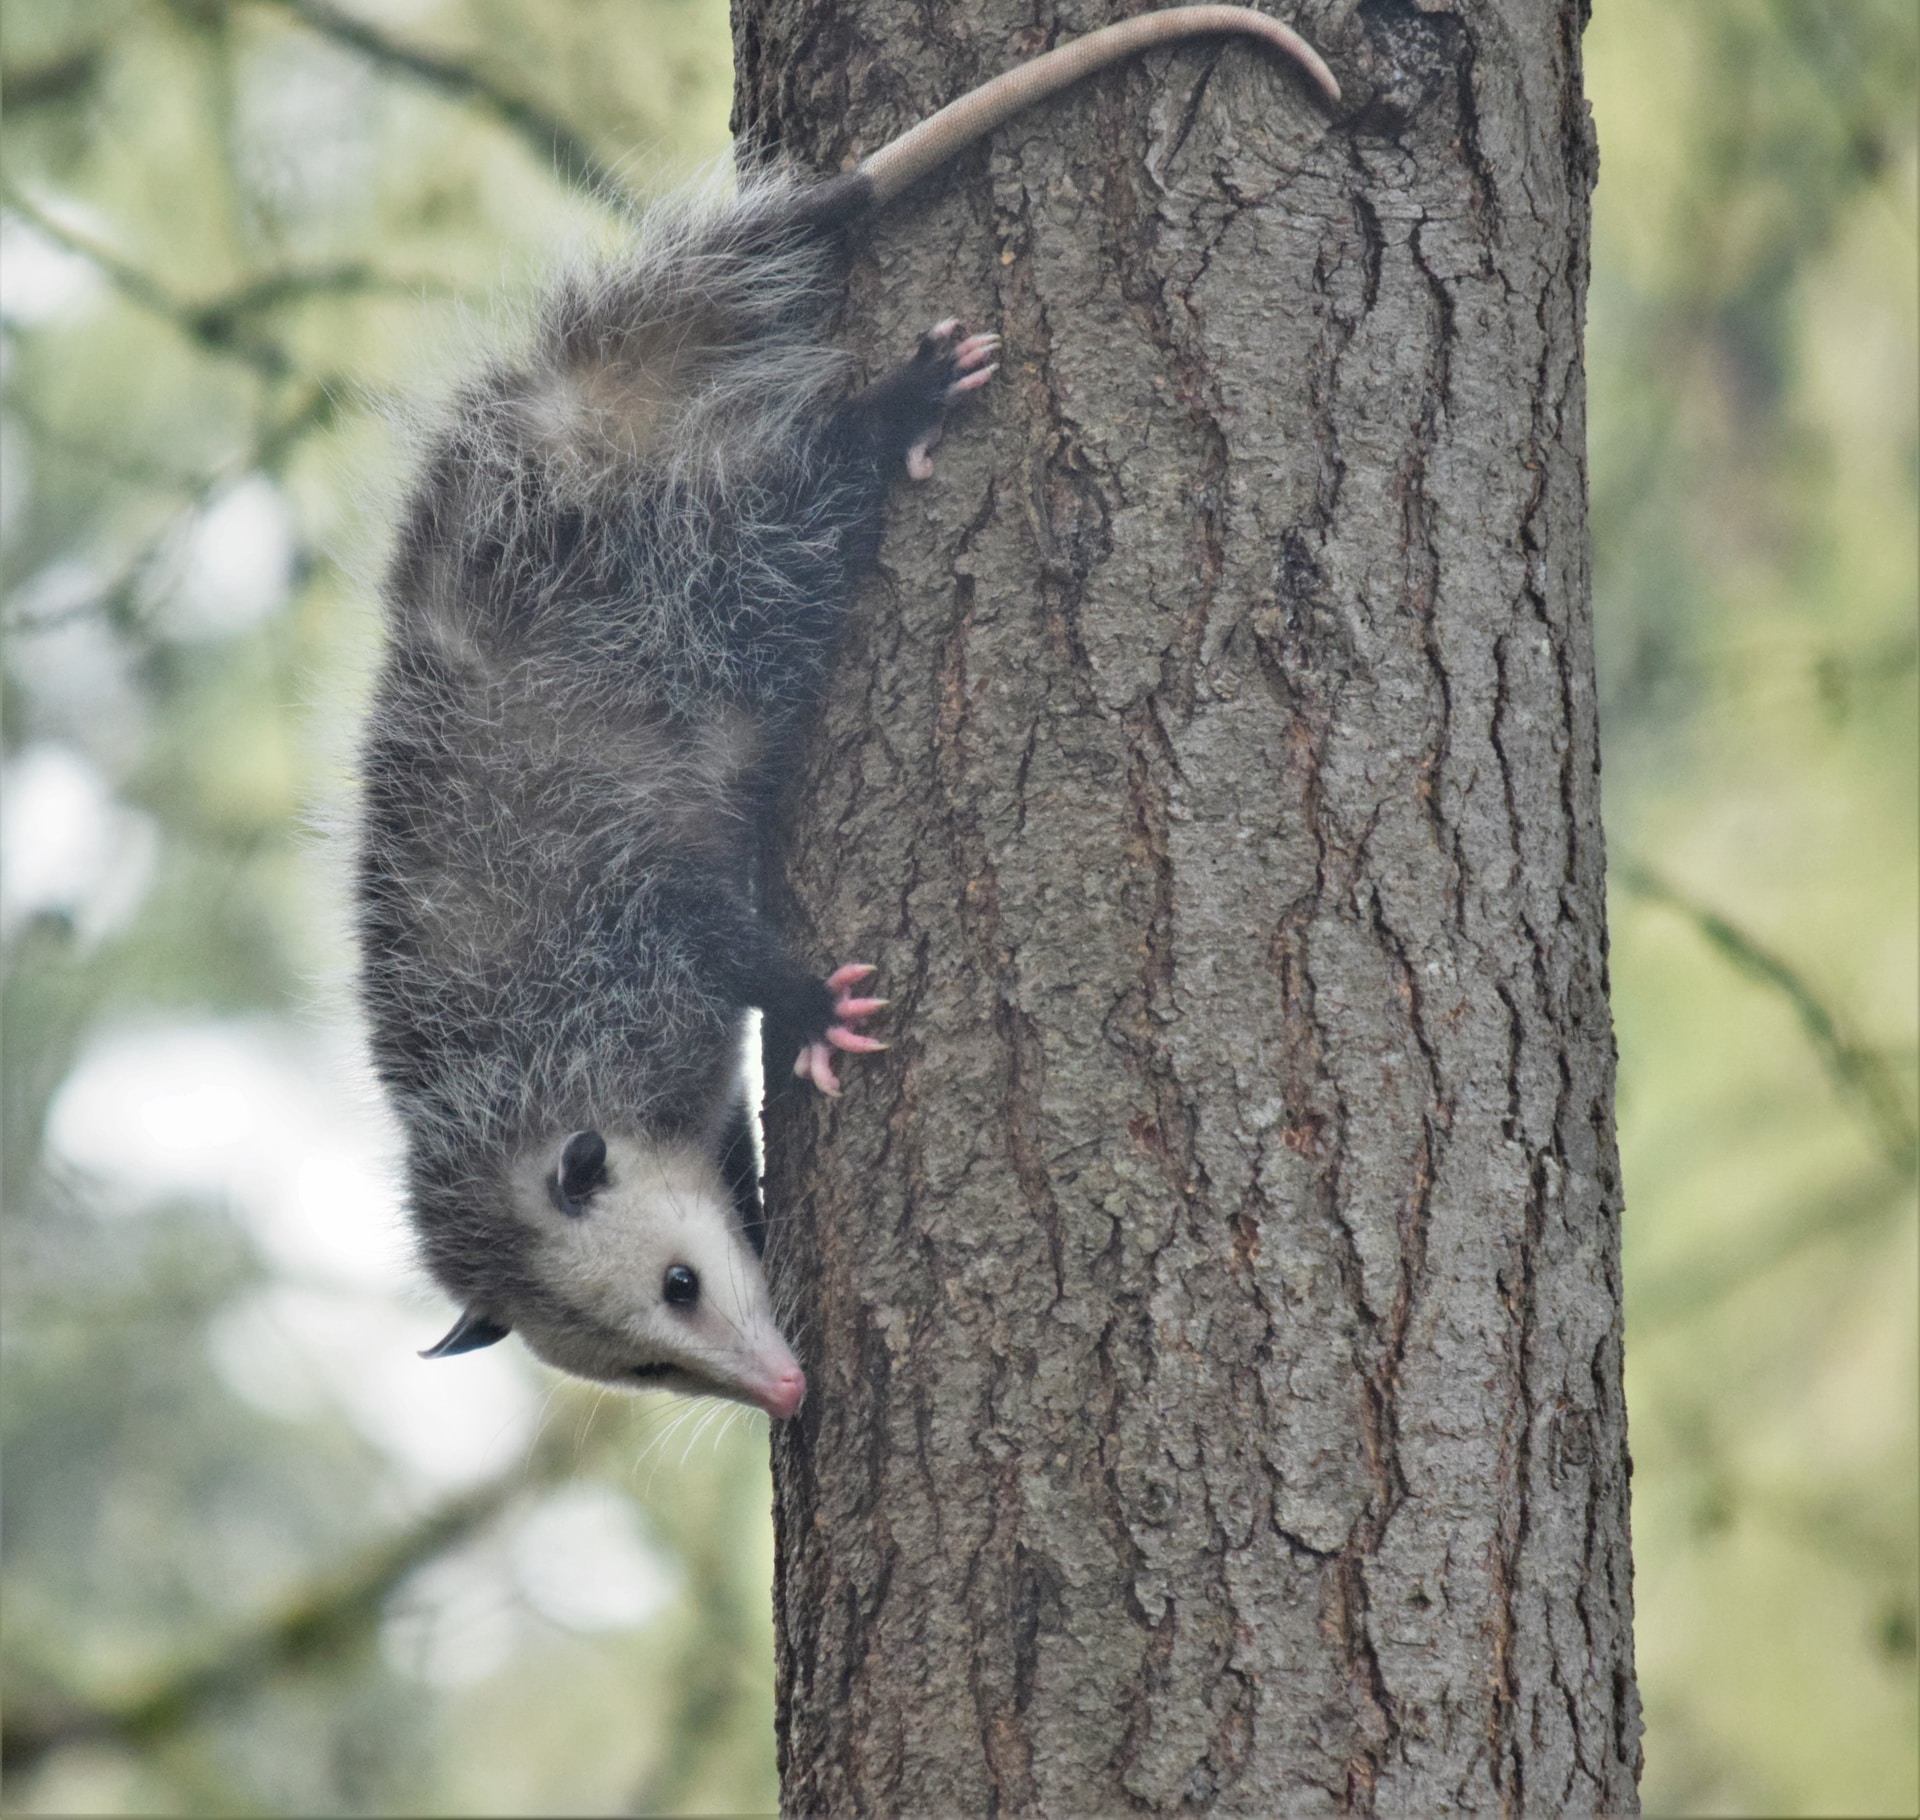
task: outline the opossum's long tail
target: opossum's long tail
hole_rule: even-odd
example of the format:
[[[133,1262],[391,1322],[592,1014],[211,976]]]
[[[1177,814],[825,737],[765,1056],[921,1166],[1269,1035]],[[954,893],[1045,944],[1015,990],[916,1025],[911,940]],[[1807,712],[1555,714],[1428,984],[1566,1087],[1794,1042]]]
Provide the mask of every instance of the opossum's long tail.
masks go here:
[[[1249,7],[1222,5],[1181,6],[1128,19],[1090,33],[1005,72],[919,122],[859,165],[857,176],[866,180],[871,206],[882,205],[922,177],[1023,110],[1098,71],[1161,44],[1196,36],[1229,34],[1257,37],[1294,58],[1312,77],[1331,103],[1340,101],[1339,85],[1318,52],[1288,26]]]

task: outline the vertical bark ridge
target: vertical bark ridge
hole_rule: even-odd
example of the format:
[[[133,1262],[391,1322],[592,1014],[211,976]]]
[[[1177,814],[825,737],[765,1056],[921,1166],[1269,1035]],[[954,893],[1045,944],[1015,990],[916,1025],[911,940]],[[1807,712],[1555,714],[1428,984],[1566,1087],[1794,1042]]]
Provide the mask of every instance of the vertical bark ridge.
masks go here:
[[[794,893],[818,955],[881,959],[898,1012],[894,1046],[833,1108],[789,1108],[770,1127],[776,1272],[814,1312],[808,1409],[776,1437],[782,1784],[792,1813],[1625,1811],[1637,1771],[1597,756],[1586,573],[1580,336],[1591,145],[1578,87],[1578,12],[1545,0],[1366,0],[1351,16],[1307,4],[1296,21],[1336,56],[1350,107],[1330,122],[1286,71],[1235,46],[1188,46],[1063,97],[876,223],[854,275],[848,325],[878,366],[941,314],[995,324],[1008,339],[996,397],[942,444],[935,483],[898,498],[881,580],[854,618],[837,693],[796,793]],[[948,12],[937,38],[898,0],[763,0],[740,11],[739,122],[824,171],[1035,44],[1000,0]]]

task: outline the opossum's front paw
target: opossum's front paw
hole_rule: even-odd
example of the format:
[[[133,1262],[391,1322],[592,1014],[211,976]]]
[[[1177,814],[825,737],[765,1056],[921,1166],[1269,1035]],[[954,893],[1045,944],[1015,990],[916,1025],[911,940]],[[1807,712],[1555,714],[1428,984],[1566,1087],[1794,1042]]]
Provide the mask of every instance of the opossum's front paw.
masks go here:
[[[871,1053],[885,1050],[887,1044],[850,1027],[882,1010],[888,1002],[883,999],[850,997],[850,989],[875,971],[871,965],[849,963],[829,975],[825,984],[834,997],[834,1022],[828,1028],[823,1039],[804,1045],[792,1070],[797,1078],[808,1079],[822,1092],[835,1097],[842,1091],[831,1062],[835,1048],[851,1053]]]
[[[914,360],[914,368],[928,371],[934,418],[906,450],[905,463],[909,477],[920,482],[932,477],[931,452],[942,436],[945,409],[957,398],[986,386],[998,366],[992,358],[1001,345],[1000,336],[988,332],[965,337],[959,320],[951,317],[934,326],[923,338]]]

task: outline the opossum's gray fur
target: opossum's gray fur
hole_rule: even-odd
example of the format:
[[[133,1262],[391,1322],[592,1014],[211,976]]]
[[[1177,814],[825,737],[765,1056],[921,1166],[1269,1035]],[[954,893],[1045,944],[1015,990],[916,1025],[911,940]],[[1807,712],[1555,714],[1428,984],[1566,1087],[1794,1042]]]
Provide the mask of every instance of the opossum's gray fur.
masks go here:
[[[828,654],[814,622],[845,561],[842,502],[819,494],[812,425],[845,380],[846,358],[821,342],[821,320],[838,297],[838,253],[829,238],[767,234],[794,197],[790,180],[769,175],[744,181],[735,197],[677,196],[649,210],[629,256],[561,280],[541,315],[524,365],[497,367],[459,395],[429,453],[387,586],[390,648],[366,732],[367,811],[362,826],[362,971],[380,1065],[410,1140],[408,1181],[429,1264],[444,1283],[485,1306],[538,1297],[520,1226],[500,1209],[507,1160],[522,1147],[602,1124],[713,1146],[736,1088],[740,1006],[721,999],[671,911],[690,851],[747,890],[756,774],[816,691]]]
[[[1335,99],[1331,72],[1286,26],[1247,9],[1204,6],[1141,16],[1064,46],[952,103],[845,176],[807,187],[776,174],[654,205],[624,257],[558,283],[518,365],[497,365],[460,393],[427,447],[385,586],[390,639],[366,733],[359,901],[363,986],[377,1066],[406,1128],[409,1193],[427,1264],[468,1311],[438,1352],[491,1342],[516,1326],[545,1358],[595,1378],[655,1377],[742,1396],[781,1416],[797,1410],[805,1380],[777,1331],[746,1235],[760,1223],[740,1103],[740,1046],[749,1007],[763,1010],[774,1069],[793,1063],[831,1092],[830,1047],[877,1046],[843,1025],[878,1003],[833,997],[858,968],[822,980],[791,962],[756,911],[754,868],[775,779],[824,681],[840,613],[878,546],[887,480],[902,466],[922,478],[947,405],[988,379],[993,340],[943,322],[905,366],[853,398],[824,328],[841,292],[843,227],[1021,108],[1114,60],[1198,32],[1246,32],[1299,59]],[[720,1289],[696,1331],[684,1281],[694,1257]]]

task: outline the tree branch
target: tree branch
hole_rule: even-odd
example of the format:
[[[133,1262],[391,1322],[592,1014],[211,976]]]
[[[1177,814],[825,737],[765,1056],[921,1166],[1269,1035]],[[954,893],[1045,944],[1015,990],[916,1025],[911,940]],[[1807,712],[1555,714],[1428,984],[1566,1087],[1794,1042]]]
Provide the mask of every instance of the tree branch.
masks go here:
[[[1873,1232],[1903,1207],[1907,1186],[1876,1169],[1870,1177],[1827,1192],[1772,1230],[1744,1235],[1737,1252],[1718,1247],[1699,1265],[1665,1268],[1646,1288],[1631,1287],[1626,1304],[1636,1334],[1701,1312],[1703,1307],[1736,1293],[1817,1241]]]
[[[1636,895],[1675,910],[1689,920],[1710,945],[1742,971],[1779,991],[1788,1001],[1831,1078],[1843,1094],[1863,1110],[1888,1161],[1902,1174],[1911,1174],[1920,1155],[1920,1128],[1892,1071],[1878,1052],[1856,1041],[1797,969],[1714,911],[1694,901],[1644,865],[1628,861],[1616,869],[1620,881]]]
[[[273,473],[290,448],[304,436],[330,422],[335,406],[336,384],[318,380],[298,406],[265,429],[240,459],[190,482],[181,482],[188,496],[159,530],[146,539],[96,591],[44,614],[11,613],[0,619],[0,629],[11,635],[42,633],[98,611],[118,630],[129,633],[142,630],[143,613],[136,608],[156,567],[162,563],[181,531],[219,489],[239,475],[257,468]],[[296,556],[304,560],[308,553],[304,546],[296,546]]]
[[[522,139],[541,157],[550,158],[565,180],[588,188],[612,206],[630,210],[634,202],[617,172],[598,157],[579,134],[554,115],[459,60],[405,44],[324,0],[259,0],[293,14],[315,32],[355,50],[383,69],[402,74],[457,100],[472,102]]]
[[[94,85],[104,59],[101,46],[94,44],[62,56],[30,65],[16,65],[0,69],[0,108],[11,113],[70,100]]]
[[[16,394],[7,399],[8,415],[27,432],[31,444],[127,486],[177,494],[197,493],[204,483],[203,477],[189,472],[171,470],[144,458],[70,436],[47,420],[26,397]]]
[[[448,1502],[413,1528],[371,1549],[341,1570],[303,1589],[252,1628],[228,1640],[197,1662],[174,1666],[140,1692],[115,1700],[89,1701],[56,1693],[10,1697],[0,1726],[0,1754],[11,1776],[28,1771],[49,1751],[69,1744],[104,1738],[141,1746],[178,1732],[210,1708],[255,1688],[263,1678],[356,1647],[373,1628],[388,1597],[421,1565],[485,1527],[524,1491],[546,1484],[572,1468],[578,1454],[574,1438],[555,1436],[544,1439],[524,1466]]]
[[[12,184],[0,180],[0,202],[57,245],[89,262],[124,298],[166,321],[210,353],[242,361],[266,378],[277,380],[292,376],[295,367],[283,347],[246,330],[248,320],[289,301],[316,296],[380,293],[413,295],[444,294],[448,288],[441,281],[407,279],[384,273],[365,262],[342,262],[323,267],[269,273],[218,296],[198,301],[183,296],[152,274],[64,224],[33,203]]]

